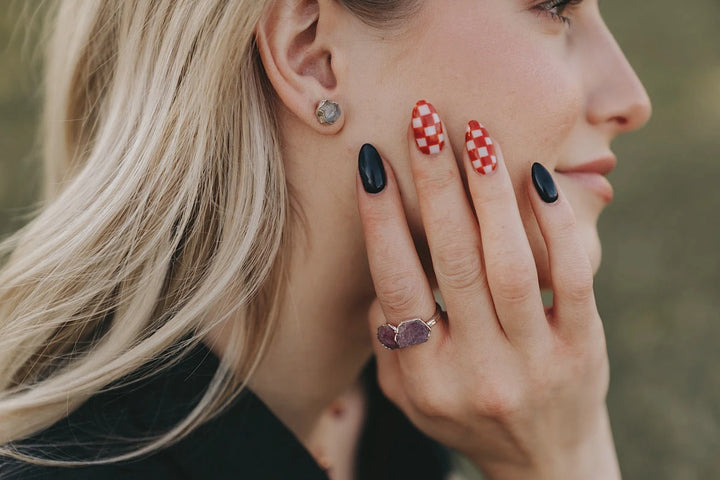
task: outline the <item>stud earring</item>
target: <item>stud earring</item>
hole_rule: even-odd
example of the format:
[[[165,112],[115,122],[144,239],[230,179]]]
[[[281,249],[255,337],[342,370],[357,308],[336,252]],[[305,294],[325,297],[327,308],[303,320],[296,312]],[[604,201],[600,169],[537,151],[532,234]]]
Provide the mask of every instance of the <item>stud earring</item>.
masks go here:
[[[330,100],[324,99],[318,105],[316,111],[316,116],[320,124],[324,124],[331,125],[335,123],[339,118],[341,114],[341,110],[338,104]]]

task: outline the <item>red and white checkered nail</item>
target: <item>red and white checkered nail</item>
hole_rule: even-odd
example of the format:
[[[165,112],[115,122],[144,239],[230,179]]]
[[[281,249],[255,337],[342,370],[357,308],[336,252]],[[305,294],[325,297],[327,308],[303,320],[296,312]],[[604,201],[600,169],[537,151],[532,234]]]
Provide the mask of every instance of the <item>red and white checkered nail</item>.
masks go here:
[[[445,144],[445,136],[442,123],[434,107],[424,99],[418,102],[413,110],[412,125],[417,146],[422,153],[429,155],[441,152]]]
[[[485,127],[475,120],[469,122],[466,132],[466,147],[469,155],[470,161],[475,171],[483,175],[489,174],[496,170],[497,166],[497,160],[494,143]]]

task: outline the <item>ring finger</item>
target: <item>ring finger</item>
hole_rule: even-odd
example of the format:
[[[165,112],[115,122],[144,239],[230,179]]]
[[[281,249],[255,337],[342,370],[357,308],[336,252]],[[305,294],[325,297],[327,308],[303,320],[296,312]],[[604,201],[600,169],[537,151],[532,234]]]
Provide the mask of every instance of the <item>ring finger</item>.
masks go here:
[[[499,321],[511,342],[525,349],[548,345],[551,334],[544,313],[535,262],[522,221],[511,179],[499,146],[494,142],[485,128],[478,121],[470,121],[466,131],[465,166],[470,190],[481,231],[488,282]]]

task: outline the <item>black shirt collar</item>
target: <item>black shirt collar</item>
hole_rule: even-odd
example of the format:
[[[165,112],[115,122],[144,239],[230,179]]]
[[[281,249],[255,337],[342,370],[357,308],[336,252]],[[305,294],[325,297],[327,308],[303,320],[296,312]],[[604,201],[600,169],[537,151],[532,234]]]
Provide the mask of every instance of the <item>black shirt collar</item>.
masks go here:
[[[200,343],[185,356],[169,368],[136,384],[97,394],[70,415],[41,434],[31,438],[29,442],[65,443],[63,447],[43,452],[56,458],[89,459],[120,453],[129,449],[118,448],[118,439],[126,438],[130,440],[169,429],[185,417],[200,399],[219,365],[219,359],[204,344]],[[150,459],[155,463],[159,462],[178,474],[174,478],[197,479],[328,480],[327,476],[304,446],[251,389],[245,388],[228,408],[175,444],[154,454]],[[362,378],[367,396],[366,420],[356,454],[356,480],[441,480],[450,472],[449,450],[417,430],[409,421],[381,392],[376,382],[376,366],[374,356],[363,371]],[[74,445],[78,440],[87,443]],[[61,478],[51,475],[43,478]]]

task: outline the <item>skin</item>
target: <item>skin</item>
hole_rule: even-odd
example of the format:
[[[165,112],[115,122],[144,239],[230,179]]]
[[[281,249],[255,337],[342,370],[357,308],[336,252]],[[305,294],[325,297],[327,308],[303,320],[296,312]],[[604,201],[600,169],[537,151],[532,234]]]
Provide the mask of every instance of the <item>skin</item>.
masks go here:
[[[613,165],[610,140],[647,122],[651,109],[647,94],[601,19],[596,0],[587,0],[564,11],[573,20],[570,27],[536,8],[542,1],[518,0],[426,0],[419,11],[397,28],[377,30],[363,23],[333,0],[278,0],[269,7],[257,29],[258,46],[268,76],[280,100],[279,114],[287,177],[303,215],[298,229],[280,329],[249,385],[306,446],[315,444],[325,411],[335,398],[352,389],[363,366],[376,353],[381,388],[423,432],[469,455],[490,478],[561,478],[560,471],[583,478],[619,476],[604,402],[607,389],[607,357],[601,323],[592,294],[592,276],[601,262],[596,220],[608,201],[576,176],[562,172],[600,158]],[[395,351],[385,350],[373,336],[379,324],[433,314],[432,289],[439,289],[448,311],[425,344]],[[444,123],[450,145],[431,161],[416,150],[409,126],[413,106],[420,98],[434,103]],[[465,128],[471,118],[483,122],[502,151],[498,172],[483,178],[469,169],[463,147]],[[356,158],[361,145],[370,142],[383,154],[389,187],[377,195],[365,194],[359,181]],[[530,166],[542,162],[557,181],[561,196],[552,207],[541,202],[530,186]],[[321,98],[335,99],[343,109],[343,117],[333,126],[318,125],[313,113]],[[538,287],[555,290],[555,306],[544,313]],[[206,339],[218,355],[224,350],[221,330]]]

